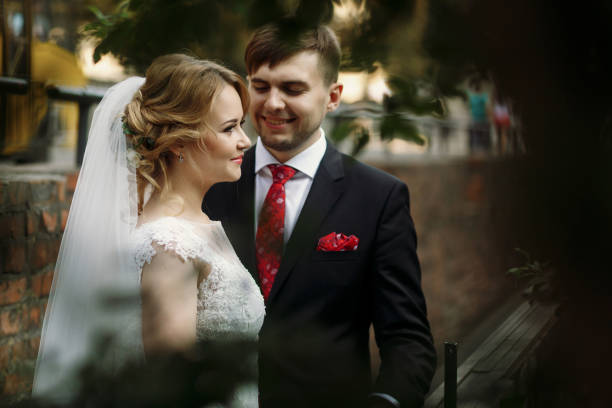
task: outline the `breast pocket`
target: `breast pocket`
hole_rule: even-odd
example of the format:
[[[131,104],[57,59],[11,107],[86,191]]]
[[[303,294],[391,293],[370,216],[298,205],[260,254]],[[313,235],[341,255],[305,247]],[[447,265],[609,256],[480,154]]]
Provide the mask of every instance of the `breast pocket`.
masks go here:
[[[344,262],[357,260],[359,257],[359,251],[315,251],[312,256],[312,262]]]
[[[357,251],[315,251],[312,256],[310,266],[309,275],[316,283],[318,289],[351,285],[360,273],[360,253]]]

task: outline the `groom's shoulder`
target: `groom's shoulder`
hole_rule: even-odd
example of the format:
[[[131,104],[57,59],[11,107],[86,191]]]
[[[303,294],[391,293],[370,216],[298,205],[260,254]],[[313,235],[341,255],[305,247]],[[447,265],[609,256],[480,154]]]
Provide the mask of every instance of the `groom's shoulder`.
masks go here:
[[[235,182],[221,182],[213,185],[207,192],[204,197],[202,205],[202,210],[214,219],[218,219],[225,211],[230,201],[235,194],[236,184]]]
[[[235,191],[236,189],[237,182],[231,181],[233,182],[220,182],[216,183],[210,187],[205,196],[206,198],[211,197],[224,196],[230,193]]]
[[[343,161],[345,172],[345,176],[356,185],[360,185],[364,188],[369,188],[376,187],[384,189],[392,188],[394,186],[398,184],[404,184],[404,182],[393,175],[386,172],[378,168],[363,162],[353,157],[343,153],[340,153]]]

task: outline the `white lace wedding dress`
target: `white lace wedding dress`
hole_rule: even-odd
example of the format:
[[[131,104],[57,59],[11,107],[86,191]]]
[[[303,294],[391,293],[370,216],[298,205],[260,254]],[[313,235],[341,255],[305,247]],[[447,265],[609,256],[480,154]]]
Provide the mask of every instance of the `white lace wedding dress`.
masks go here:
[[[208,224],[195,222],[175,217],[164,217],[137,227],[132,238],[135,260],[141,272],[145,262],[150,262],[156,253],[156,247],[160,247],[167,251],[173,251],[184,261],[200,261],[209,264],[211,268],[209,274],[198,286],[196,335],[198,340],[256,339],[265,314],[263,297],[255,281],[239,260],[219,221],[214,221]],[[235,408],[254,408],[258,406],[256,384],[239,388],[232,401],[230,407]]]

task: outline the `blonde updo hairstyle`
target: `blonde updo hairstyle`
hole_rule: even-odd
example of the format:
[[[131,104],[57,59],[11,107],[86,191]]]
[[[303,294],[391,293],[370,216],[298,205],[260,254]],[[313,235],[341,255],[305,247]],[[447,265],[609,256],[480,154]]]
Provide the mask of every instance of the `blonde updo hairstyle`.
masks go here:
[[[232,71],[216,63],[181,54],[171,54],[156,58],[147,70],[145,82],[125,109],[126,136],[140,157],[136,171],[138,186],[138,213],[142,212],[146,184],[151,184],[163,197],[171,188],[168,178],[168,169],[173,158],[170,149],[177,146],[187,146],[194,145],[201,149],[205,149],[205,129],[210,129],[204,119],[210,110],[216,96],[227,84],[235,88],[241,100],[243,110],[246,114],[249,102],[247,89],[241,77]]]

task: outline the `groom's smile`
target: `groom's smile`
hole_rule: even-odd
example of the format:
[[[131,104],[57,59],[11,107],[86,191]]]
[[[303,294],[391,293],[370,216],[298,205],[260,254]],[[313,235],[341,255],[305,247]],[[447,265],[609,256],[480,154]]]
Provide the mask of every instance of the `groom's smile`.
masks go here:
[[[272,130],[281,130],[285,129],[285,125],[286,125],[296,120],[296,118],[287,118],[289,119],[274,117],[276,116],[264,116],[262,115],[261,117],[266,126]]]

